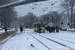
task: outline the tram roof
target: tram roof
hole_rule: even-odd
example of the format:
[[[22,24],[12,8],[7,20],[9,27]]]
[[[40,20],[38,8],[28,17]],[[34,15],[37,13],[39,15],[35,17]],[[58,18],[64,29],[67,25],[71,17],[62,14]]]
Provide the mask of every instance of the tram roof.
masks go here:
[[[41,24],[41,23],[45,24],[45,22],[37,22],[33,24]]]

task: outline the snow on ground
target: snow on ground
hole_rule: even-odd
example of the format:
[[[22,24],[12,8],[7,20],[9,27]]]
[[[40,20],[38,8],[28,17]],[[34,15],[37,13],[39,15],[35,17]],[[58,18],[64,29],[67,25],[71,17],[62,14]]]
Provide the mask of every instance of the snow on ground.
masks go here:
[[[54,33],[53,34],[40,34],[51,39],[49,38],[58,42],[62,43],[62,44],[65,44],[66,46],[70,46],[71,48],[72,46],[75,48],[74,46],[75,46],[75,40],[74,39],[75,39],[75,34],[71,34],[71,33],[65,32],[65,34],[63,33],[63,34],[59,34],[60,36],[62,36],[62,35],[67,35],[68,39],[67,38],[64,38],[64,36],[62,37],[57,36],[58,34],[54,34]],[[68,36],[70,36],[69,38]],[[73,37],[71,38],[71,37]],[[62,32],[62,31],[61,31]],[[66,36],[65,36],[66,37]],[[72,39],[73,38],[73,39]]]
[[[0,30],[0,34],[4,33],[6,31],[4,30]]]
[[[33,33],[37,33],[32,30],[34,29],[24,29],[26,30],[22,33],[19,32],[21,31],[18,31],[16,36],[13,37],[0,47],[0,50],[48,50],[48,49],[36,40],[28,34],[28,32],[32,34],[33,35],[35,35],[36,39],[37,38],[45,44],[52,50],[69,50],[67,48],[63,47],[58,44],[43,38],[38,36],[39,35],[37,35]],[[71,46],[74,50],[75,49],[74,45],[75,47],[75,45],[70,43],[64,42],[63,40],[57,39],[56,39],[50,36],[55,36],[55,37],[60,38],[66,40],[68,40],[66,37],[67,37],[70,39],[69,40],[74,41],[75,41],[74,38],[75,39],[75,35],[74,32],[62,31],[58,32],[60,33],[50,33],[48,32],[39,34],[45,36],[54,40],[62,43],[69,46],[71,45],[70,44],[74,46]],[[31,45],[32,43],[34,46],[33,48]],[[69,38],[73,38],[73,39],[71,39]],[[56,36],[56,35],[57,35],[58,36]],[[63,36],[64,36],[64,37],[63,38]]]
[[[75,30],[75,28],[69,29],[71,28],[67,29],[68,30]]]
[[[43,38],[44,37],[38,37],[38,35],[34,34],[33,35],[39,39],[39,40],[45,44],[52,50],[68,50],[68,48],[62,46],[56,43]],[[63,47],[61,48],[58,47]]]
[[[2,50],[30,50],[30,48],[33,50],[34,50],[34,48],[29,46],[31,45],[30,44],[26,37],[28,36],[24,37],[26,36],[23,34],[18,33],[18,35],[12,38],[3,45]]]
[[[36,41],[36,40],[26,33],[23,33],[17,32],[17,35],[15,37],[11,38],[11,39],[1,46],[2,47],[1,50],[47,50],[45,47],[40,44],[37,43],[40,43]],[[31,44],[34,44],[35,47],[32,47]],[[30,29],[29,28],[29,30],[30,30]],[[39,48],[40,47],[42,48]]]

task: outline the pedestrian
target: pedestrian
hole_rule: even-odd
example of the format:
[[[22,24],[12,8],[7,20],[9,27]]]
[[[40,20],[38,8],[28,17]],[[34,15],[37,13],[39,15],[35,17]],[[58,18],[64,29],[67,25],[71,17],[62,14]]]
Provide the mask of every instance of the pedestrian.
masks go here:
[[[48,26],[47,25],[46,30],[49,31],[50,26]]]
[[[51,34],[52,30],[52,27],[49,27],[49,31]]]
[[[59,26],[56,26],[56,32],[59,32]]]
[[[5,33],[7,33],[7,27],[3,28],[5,29]]]
[[[52,27],[52,32],[55,32],[55,27],[56,26]]]
[[[20,29],[20,33],[23,32],[23,27],[21,25]]]

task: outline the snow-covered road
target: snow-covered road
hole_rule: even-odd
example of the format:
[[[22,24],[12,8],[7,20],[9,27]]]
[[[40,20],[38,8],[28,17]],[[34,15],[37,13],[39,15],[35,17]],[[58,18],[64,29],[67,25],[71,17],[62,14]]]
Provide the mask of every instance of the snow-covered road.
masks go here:
[[[68,31],[60,31],[59,33],[50,33],[46,31],[45,33],[41,33],[42,34],[37,33],[33,31],[33,29],[26,29],[24,33],[20,33],[19,31],[17,32],[16,36],[13,37],[9,40],[6,43],[1,46],[0,46],[0,50],[49,50],[48,48],[50,48],[50,50],[71,50],[72,49],[75,50],[75,40],[74,39],[75,39],[75,35],[74,32],[68,32]],[[39,42],[40,41],[44,44],[44,45],[43,45]],[[44,38],[40,36],[43,36],[47,38]],[[37,38],[39,41],[36,40],[35,38]],[[46,45],[48,48],[45,47],[44,45]],[[52,39],[52,40],[48,40],[48,37],[49,39]],[[34,36],[35,38],[31,37]],[[30,45],[32,44],[33,46]],[[31,34],[30,36],[29,34]],[[55,43],[54,41],[56,41]],[[31,36],[31,35],[33,35]],[[39,36],[39,35],[41,35]],[[52,40],[54,40],[52,41]],[[61,43],[59,44],[59,43]],[[34,47],[33,47],[34,46]]]
[[[38,39],[47,46],[49,46],[47,47],[51,49],[49,50],[67,50],[68,49],[69,50],[69,48],[67,48],[54,42],[44,38],[39,36],[35,34],[31,34]],[[61,48],[58,47],[63,47]]]

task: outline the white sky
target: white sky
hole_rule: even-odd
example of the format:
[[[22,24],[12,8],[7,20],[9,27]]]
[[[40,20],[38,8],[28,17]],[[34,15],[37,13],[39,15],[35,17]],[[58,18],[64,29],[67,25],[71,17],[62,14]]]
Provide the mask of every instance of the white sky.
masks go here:
[[[39,16],[48,13],[49,11],[57,11],[62,9],[60,9],[60,0],[52,0],[53,1],[49,0],[50,1],[38,2],[37,5],[36,5],[36,3],[27,4],[25,5],[25,4],[23,5],[15,7],[15,11],[17,11],[18,12],[18,18],[19,16],[23,16],[26,15],[28,12],[31,12],[37,16]],[[52,6],[52,8],[51,8],[51,3],[55,3],[55,4]],[[56,1],[57,1],[57,2]],[[55,2],[56,2],[56,3]],[[36,6],[35,5],[36,5]],[[37,6],[38,5],[38,6]]]

